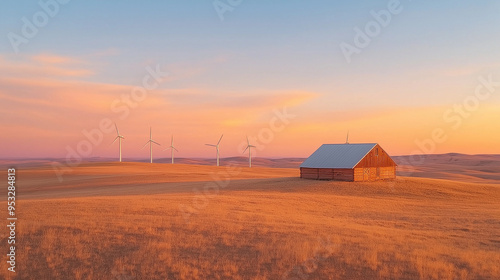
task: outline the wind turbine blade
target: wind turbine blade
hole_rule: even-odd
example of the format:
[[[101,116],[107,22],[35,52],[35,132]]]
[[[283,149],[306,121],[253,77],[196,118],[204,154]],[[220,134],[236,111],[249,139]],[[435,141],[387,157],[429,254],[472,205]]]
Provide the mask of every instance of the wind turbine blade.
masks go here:
[[[256,148],[256,146],[252,145],[247,146],[250,147]]]
[[[174,147],[172,147],[174,150],[178,152],[178,150]]]
[[[174,142],[173,138],[173,134],[171,137],[171,144],[173,147],[173,142]]]
[[[116,124],[115,122],[115,126],[117,133],[117,135],[120,135]]]
[[[216,145],[210,144],[206,144],[204,145],[216,147]]]
[[[217,144],[218,146],[219,144],[220,143],[223,136],[223,134],[222,134]]]
[[[151,141],[151,142],[161,146],[162,145],[152,140]]]
[[[144,147],[145,147],[151,142],[149,141],[140,149],[144,149]]]
[[[250,146],[247,146],[243,152],[244,154],[246,151]]]
[[[169,147],[163,150],[164,151],[169,150],[171,148]]]
[[[247,135],[246,139],[247,137],[247,142],[248,146],[250,146],[249,139]]]
[[[150,141],[152,138],[152,128],[150,126]]]
[[[110,145],[112,145],[119,137],[118,135]]]

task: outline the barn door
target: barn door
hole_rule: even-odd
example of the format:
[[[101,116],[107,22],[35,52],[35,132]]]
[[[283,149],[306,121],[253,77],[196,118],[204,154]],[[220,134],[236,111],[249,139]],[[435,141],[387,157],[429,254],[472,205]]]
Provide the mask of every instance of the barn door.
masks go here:
[[[363,181],[369,181],[370,179],[370,168],[364,168],[363,175]]]

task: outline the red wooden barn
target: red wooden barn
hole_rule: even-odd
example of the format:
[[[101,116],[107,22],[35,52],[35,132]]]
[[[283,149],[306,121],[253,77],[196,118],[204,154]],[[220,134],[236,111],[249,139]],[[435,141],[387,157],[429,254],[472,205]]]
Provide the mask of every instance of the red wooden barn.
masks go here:
[[[394,179],[396,176],[396,164],[386,152],[377,143],[361,144],[349,144],[324,144],[300,165],[300,177],[307,179],[350,181],[372,181],[384,179]]]

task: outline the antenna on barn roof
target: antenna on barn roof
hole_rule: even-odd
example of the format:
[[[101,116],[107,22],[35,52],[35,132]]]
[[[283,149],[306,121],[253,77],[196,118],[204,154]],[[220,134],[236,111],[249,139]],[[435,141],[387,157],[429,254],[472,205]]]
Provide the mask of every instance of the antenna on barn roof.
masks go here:
[[[348,130],[346,140],[346,144],[349,144],[349,132]]]

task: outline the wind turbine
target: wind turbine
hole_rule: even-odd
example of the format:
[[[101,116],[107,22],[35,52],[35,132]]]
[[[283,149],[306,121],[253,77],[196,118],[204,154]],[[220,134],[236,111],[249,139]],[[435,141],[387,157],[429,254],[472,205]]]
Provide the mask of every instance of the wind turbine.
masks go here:
[[[219,145],[223,136],[222,134],[219,140],[216,145],[210,144],[206,144],[204,145],[211,146],[212,146],[216,148],[216,154],[217,166],[219,166]]]
[[[150,126],[150,138],[148,142],[142,147],[142,149],[148,145],[149,143],[150,147],[150,163],[153,163],[152,146],[153,143],[162,146],[159,143],[155,142],[152,138],[152,130]]]
[[[117,131],[117,136],[111,144],[112,144],[117,140],[119,140],[119,162],[122,162],[122,158],[121,147],[122,147],[121,143],[122,139],[123,139],[125,138],[121,135],[120,134],[117,127],[116,123],[115,122],[116,133]]]
[[[174,150],[178,152],[178,150],[174,147],[174,143],[173,136],[172,134],[171,143],[170,147],[167,148],[163,151],[170,149],[171,149],[171,156],[172,164],[174,164]]]
[[[349,132],[348,130],[346,140],[346,144],[349,144]]]
[[[251,167],[251,148],[256,148],[256,146],[250,145],[250,143],[248,137],[247,135],[247,146],[243,152],[244,154],[247,149],[249,150],[249,167]]]

